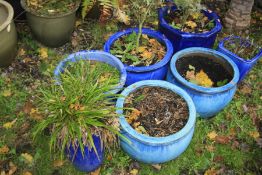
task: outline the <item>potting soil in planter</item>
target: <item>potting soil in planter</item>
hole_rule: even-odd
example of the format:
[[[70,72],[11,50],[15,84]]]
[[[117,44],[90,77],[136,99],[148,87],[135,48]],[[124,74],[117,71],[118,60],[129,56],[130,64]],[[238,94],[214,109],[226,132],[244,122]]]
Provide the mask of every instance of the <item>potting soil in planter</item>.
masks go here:
[[[201,54],[197,55],[192,55],[185,57],[180,58],[175,65],[180,75],[181,75],[186,79],[192,83],[196,84],[200,86],[209,87],[218,87],[223,86],[232,80],[233,76],[232,75],[232,71],[233,71],[231,67],[225,63],[219,63],[217,62],[213,59],[212,58],[205,55],[199,55]]]
[[[246,39],[240,38],[232,37],[229,39],[224,41],[224,47],[233,53],[246,60],[249,60],[253,58],[260,52],[260,48],[257,46],[253,44],[253,43]]]
[[[166,49],[164,45],[157,40],[153,38],[148,37],[148,35],[142,34],[139,47],[136,47],[136,43],[137,35],[134,31],[131,35],[126,35],[115,41],[110,51],[113,54],[117,57],[125,64],[131,66],[147,66],[152,65],[162,60],[164,57],[166,53]]]
[[[185,16],[181,11],[177,10],[175,11],[171,11],[165,16],[165,20],[173,27],[182,31],[182,32],[195,33],[204,33],[210,31],[215,25],[213,20],[209,20],[204,14],[199,12],[195,12],[189,15],[190,16]]]
[[[49,1],[26,1],[26,5],[28,6],[31,11],[31,12],[36,13],[40,15],[49,15],[47,16],[54,15],[58,15],[67,13],[73,11],[78,5],[78,1],[72,0],[67,0],[59,1],[51,0]]]
[[[189,114],[187,104],[183,98],[171,91],[163,88],[157,87],[144,87],[140,88],[132,93],[126,98],[124,107],[129,109],[124,110],[126,119],[133,128],[140,133],[151,136],[156,137],[162,137],[170,135],[175,133],[182,129],[187,122]]]
[[[108,79],[112,80],[110,82],[111,85],[116,85],[119,83],[120,75],[119,71],[115,68],[108,64],[102,62],[96,61],[84,60],[80,60],[80,61],[69,63],[65,70],[65,73],[69,73],[73,75],[74,76],[79,76],[83,78],[88,78],[91,80],[90,83],[99,83],[99,86],[102,86],[104,81]],[[92,74],[90,75],[94,75],[93,77],[89,77],[91,70],[92,72],[96,72],[98,74]],[[84,75],[83,73],[84,71]]]

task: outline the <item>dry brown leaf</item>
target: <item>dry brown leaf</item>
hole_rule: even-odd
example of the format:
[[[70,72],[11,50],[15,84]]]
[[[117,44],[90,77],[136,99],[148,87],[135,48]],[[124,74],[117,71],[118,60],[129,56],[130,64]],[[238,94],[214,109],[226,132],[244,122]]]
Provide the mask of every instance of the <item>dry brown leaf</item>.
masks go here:
[[[13,162],[9,162],[9,166],[10,168],[8,174],[8,175],[12,175],[16,172],[17,168],[17,167]]]
[[[215,147],[212,145],[208,145],[204,147],[210,152],[214,152],[215,151]]]
[[[22,175],[32,175],[32,173],[28,171],[25,172],[24,171]]]
[[[160,164],[152,164],[152,167],[157,170],[160,171],[162,167],[161,166]]]
[[[211,132],[207,134],[209,135],[207,135],[210,140],[215,140],[216,136],[217,138],[217,133],[214,131]]]
[[[26,52],[25,51],[22,47],[20,50],[19,48],[18,55],[19,56],[24,56]]]
[[[230,142],[230,138],[226,136],[216,136],[215,138],[215,142],[221,144],[228,144]]]
[[[217,170],[214,169],[216,168],[211,168],[207,170],[206,170],[204,174],[205,175],[217,175]]]
[[[42,120],[43,118],[43,117],[39,112],[37,108],[32,108],[29,115],[30,115],[31,118],[37,120]]]
[[[9,151],[10,150],[8,146],[6,145],[5,145],[1,147],[0,150],[0,154],[7,154]]]
[[[94,171],[89,174],[91,175],[100,175],[100,169],[102,168],[99,168]]]
[[[24,104],[23,108],[23,112],[26,114],[30,114],[32,107],[33,109],[33,104],[29,101],[28,101]]]

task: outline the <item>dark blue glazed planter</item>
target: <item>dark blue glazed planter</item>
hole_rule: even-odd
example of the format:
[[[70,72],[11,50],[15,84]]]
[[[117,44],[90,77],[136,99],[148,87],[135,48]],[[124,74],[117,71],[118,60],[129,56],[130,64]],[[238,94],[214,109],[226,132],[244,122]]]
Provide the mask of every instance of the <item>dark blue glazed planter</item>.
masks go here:
[[[235,93],[237,87],[237,83],[239,79],[239,71],[236,64],[228,57],[221,53],[211,49],[196,47],[185,49],[176,53],[172,58],[170,64],[170,69],[167,76],[167,81],[168,81],[180,87],[186,91],[190,95],[194,102],[197,112],[201,117],[206,118],[214,116],[219,112],[225,108],[227,104],[231,101]],[[196,55],[196,54],[209,56],[210,57],[218,62],[220,62],[225,65],[230,69],[231,69],[233,78],[230,82],[223,86],[219,87],[210,88],[199,86],[188,81],[179,74],[177,69],[175,65],[178,60],[183,57],[192,55]]]
[[[253,58],[249,60],[245,60],[245,59],[238,56],[227,49],[224,46],[225,41],[226,41],[233,37],[231,36],[232,37],[228,37],[224,38],[221,42],[220,40],[217,50],[222,53],[226,55],[232,59],[236,64],[238,67],[240,73],[240,77],[239,82],[241,82],[252,68],[262,56],[262,49],[260,49],[260,52]],[[241,38],[237,36],[236,36],[232,36],[235,38]]]
[[[142,29],[142,33],[154,38],[165,45],[166,47],[166,54],[163,59],[159,62],[153,65],[149,66],[138,67],[125,65],[127,72],[126,86],[130,85],[136,82],[143,80],[161,80],[165,79],[167,73],[168,67],[168,63],[170,60],[173,53],[173,48],[171,43],[164,35],[159,32],[153,30],[147,29],[143,28],[145,29]],[[110,49],[114,42],[124,35],[128,35],[134,32],[138,33],[138,28],[131,28],[120,32],[118,32],[111,36],[107,41],[104,46],[104,50],[107,52],[110,52]]]
[[[93,148],[91,149],[89,149],[86,145],[84,148],[84,155],[82,155],[80,147],[78,147],[75,151],[72,145],[66,150],[66,154],[67,154],[69,159],[75,167],[76,168],[81,171],[86,172],[91,172],[95,170],[99,167],[100,167],[103,162],[104,156],[104,150],[101,144],[101,141],[99,137],[94,135],[93,136],[94,144],[96,148],[98,154],[96,154]]]
[[[203,12],[209,19],[210,20],[214,19],[215,25],[215,26],[211,31],[204,33],[191,33],[183,32],[180,30],[174,28],[168,24],[164,18],[167,15],[168,7],[164,7],[159,9],[158,13],[159,17],[159,30],[170,40],[173,45],[174,51],[174,53],[183,49],[191,47],[201,47],[212,48],[216,39],[217,34],[221,31],[222,27],[222,26],[218,17],[214,12],[208,10],[208,11],[203,10]],[[170,9],[176,11],[178,9],[174,6]]]
[[[165,81],[157,80],[147,80],[138,82],[127,87],[121,94],[123,97],[118,98],[116,106],[120,109],[117,112],[120,116],[121,133],[131,142],[127,142],[127,141],[120,138],[120,143],[123,150],[134,159],[145,163],[152,164],[162,163],[174,159],[184,152],[188,146],[192,138],[194,131],[196,119],[196,112],[195,107],[191,98],[185,91],[178,87],[172,84]],[[169,136],[163,137],[152,137],[141,134],[134,130],[128,123],[123,115],[123,108],[126,97],[131,93],[139,88],[148,86],[160,87],[168,89],[181,96],[186,102],[188,106],[189,110],[189,115],[188,120],[185,126],[178,132]]]
[[[127,75],[126,70],[124,66],[120,60],[114,56],[108,53],[101,51],[81,51],[70,55],[59,63],[54,72],[55,79],[57,83],[60,83],[60,74],[62,73],[68,62],[75,62],[79,60],[91,60],[103,62],[108,64],[114,67],[119,70],[120,76],[120,80],[118,86],[113,90],[109,92],[112,93],[117,93],[121,90],[122,90],[126,80]]]

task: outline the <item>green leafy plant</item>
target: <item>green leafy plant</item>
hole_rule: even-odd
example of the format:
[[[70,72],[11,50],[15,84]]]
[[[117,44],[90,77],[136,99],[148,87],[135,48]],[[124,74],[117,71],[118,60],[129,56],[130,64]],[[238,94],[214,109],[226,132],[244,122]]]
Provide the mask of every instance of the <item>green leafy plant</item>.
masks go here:
[[[96,135],[100,137],[103,144],[106,148],[117,145],[117,139],[116,135],[120,135],[118,129],[118,121],[113,100],[120,96],[109,92],[116,86],[119,81],[119,76],[115,76],[116,70],[112,67],[103,63],[95,63],[88,61],[79,61],[68,65],[64,72],[61,75],[61,84],[58,85],[53,82],[49,87],[43,88],[39,91],[38,102],[39,111],[46,117],[35,126],[33,134],[34,138],[41,136],[43,132],[49,129],[51,134],[49,143],[51,152],[58,148],[62,158],[65,150],[71,144],[73,145],[74,149],[81,148],[82,153],[84,153],[84,146],[88,146],[89,149],[93,148],[96,151],[92,135]]]

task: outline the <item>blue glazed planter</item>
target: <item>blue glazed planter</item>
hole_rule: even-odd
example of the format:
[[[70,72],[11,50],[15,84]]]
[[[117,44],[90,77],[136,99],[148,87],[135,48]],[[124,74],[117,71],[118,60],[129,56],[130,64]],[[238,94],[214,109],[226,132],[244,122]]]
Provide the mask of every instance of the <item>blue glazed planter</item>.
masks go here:
[[[238,67],[240,73],[240,77],[239,82],[241,82],[252,68],[262,56],[262,49],[260,49],[260,52],[253,58],[249,60],[245,60],[245,59],[238,56],[227,49],[224,46],[225,41],[229,40],[231,37],[227,37],[220,41],[217,50],[222,53],[226,55],[232,59],[236,64]],[[234,38],[239,38],[241,37],[235,36],[232,37]]]
[[[211,31],[204,33],[191,33],[183,32],[180,30],[174,28],[166,22],[165,18],[163,18],[167,15],[168,7],[164,7],[159,9],[158,13],[159,23],[159,29],[162,33],[166,35],[166,36],[172,43],[174,49],[174,53],[183,49],[191,47],[201,47],[212,48],[214,44],[217,34],[221,31],[222,27],[222,26],[218,17],[214,12],[208,10],[208,11],[203,10],[203,12],[209,19],[210,20],[214,20],[215,24],[215,26]],[[174,11],[178,9],[174,6],[170,9]]]
[[[79,60],[91,60],[103,62],[108,64],[114,67],[119,70],[120,76],[120,80],[118,86],[114,89],[109,93],[117,93],[121,90],[122,90],[126,80],[127,75],[126,70],[124,66],[120,60],[114,56],[108,53],[101,51],[81,51],[70,55],[59,63],[54,72],[54,76],[57,83],[60,83],[60,75],[63,71],[65,68],[68,62],[75,62]]]
[[[67,156],[68,154],[69,159],[75,167],[76,168],[81,171],[86,172],[91,172],[95,170],[99,167],[100,167],[103,162],[104,156],[104,150],[101,144],[101,141],[99,137],[94,135],[93,136],[94,144],[96,148],[98,154],[96,154],[93,148],[91,149],[89,149],[86,145],[84,148],[84,156],[82,155],[80,147],[78,147],[75,151],[72,145],[66,150]]]
[[[127,144],[127,141],[120,138],[120,143],[123,150],[129,155],[133,158],[139,161],[150,164],[162,163],[174,159],[184,152],[188,146],[192,138],[194,131],[196,119],[196,112],[195,107],[191,98],[185,91],[178,87],[168,82],[159,80],[148,80],[144,81],[141,81],[127,87],[122,93],[123,97],[118,98],[116,106],[120,109],[116,112],[121,115],[120,116],[121,133],[131,142]],[[123,108],[125,99],[129,94],[138,89],[146,86],[151,86],[160,87],[168,89],[181,96],[186,102],[188,106],[189,110],[189,117],[187,122],[185,126],[178,132],[169,136],[163,137],[152,137],[141,134],[134,130],[128,123],[125,118],[123,114]]]
[[[170,69],[167,76],[167,81],[168,81],[180,87],[186,91],[190,95],[194,102],[197,112],[201,117],[206,118],[214,116],[219,112],[226,107],[226,106],[232,99],[235,93],[237,87],[237,83],[239,79],[239,71],[236,64],[228,57],[221,53],[211,49],[196,47],[185,49],[176,53],[172,58],[170,64]],[[195,54],[204,55],[211,57],[212,59],[216,59],[216,61],[226,65],[231,68],[233,78],[230,82],[223,86],[219,87],[210,88],[199,86],[188,81],[179,74],[177,69],[175,65],[177,61],[181,58],[186,56],[195,55]]]
[[[142,28],[142,33],[154,38],[165,45],[166,47],[166,54],[163,59],[159,62],[153,65],[147,66],[138,67],[125,65],[127,71],[127,75],[126,86],[130,85],[136,82],[143,80],[161,80],[165,79],[167,73],[168,67],[168,63],[170,60],[173,53],[173,48],[171,42],[162,34],[156,31],[144,28],[143,30]],[[110,37],[107,41],[104,46],[104,50],[107,52],[110,52],[110,48],[114,43],[117,40],[122,36],[130,34],[134,32],[138,33],[138,28],[130,28],[130,29],[115,33],[115,34]]]

